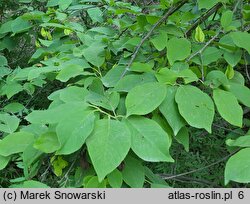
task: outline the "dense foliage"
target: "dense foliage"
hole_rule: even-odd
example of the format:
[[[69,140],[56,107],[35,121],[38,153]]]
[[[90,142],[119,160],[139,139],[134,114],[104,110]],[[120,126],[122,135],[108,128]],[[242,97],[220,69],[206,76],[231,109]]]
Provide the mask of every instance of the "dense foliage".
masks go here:
[[[11,1],[0,0],[0,183],[1,187],[165,187],[173,186],[184,187],[197,187],[201,187],[246,186],[250,181],[250,122],[249,118],[250,106],[249,72],[250,54],[250,5],[248,1],[218,0],[145,0],[141,1],[135,0],[120,1],[110,0],[15,0]],[[196,177],[190,178],[192,173],[196,173]],[[208,168],[216,167],[209,172]]]

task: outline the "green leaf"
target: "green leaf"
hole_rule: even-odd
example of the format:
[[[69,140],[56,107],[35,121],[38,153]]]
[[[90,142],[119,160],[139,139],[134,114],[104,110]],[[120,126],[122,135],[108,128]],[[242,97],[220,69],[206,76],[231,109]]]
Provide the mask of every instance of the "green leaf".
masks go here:
[[[160,32],[157,36],[150,40],[151,42],[158,51],[161,51],[165,49],[167,45],[168,37],[167,33],[166,33],[162,31],[163,32]]]
[[[166,87],[160,83],[152,82],[153,83],[148,83],[141,85],[137,86],[131,90],[128,94],[125,102],[127,110],[127,116],[132,115],[145,115],[151,112],[157,108],[163,101],[166,95]]]
[[[75,64],[77,65],[69,65],[63,68],[56,77],[56,79],[60,80],[61,82],[65,82],[69,80],[70,78],[75,77],[82,74],[84,69],[83,68],[82,66]]]
[[[98,177],[96,176],[94,176],[90,178],[84,187],[87,188],[105,188],[106,186],[106,180],[104,180],[101,182],[98,181]]]
[[[125,159],[124,163],[125,167],[122,172],[122,175],[125,182],[128,185],[132,188],[142,188],[144,184],[145,180],[145,177],[144,168],[140,161],[130,156],[129,156]]]
[[[129,130],[124,123],[108,119],[103,119],[97,121],[93,132],[89,138],[86,141],[87,146],[90,157],[100,182],[104,179],[106,175],[110,173],[117,167],[118,167],[123,160],[126,156],[131,146],[131,136]]]
[[[48,1],[46,6],[49,7],[57,6],[58,5],[60,0],[50,0]]]
[[[241,150],[234,155],[230,157],[226,164],[225,171],[225,185],[227,185],[231,179],[231,181],[233,181],[241,183],[249,183],[250,181],[250,170],[249,172],[250,166],[250,162],[249,158],[250,152],[250,148],[246,148]]]
[[[208,0],[210,1],[206,0],[198,0],[198,5],[199,9],[204,9],[202,8],[208,9],[212,7],[219,2],[221,1],[219,0]]]
[[[151,169],[150,169],[146,166],[144,166],[144,169],[145,175],[152,183],[164,185],[168,185],[166,181],[159,177],[161,176],[158,175],[153,173]]]
[[[93,92],[89,92],[89,94],[86,98],[87,101],[94,105],[102,107],[108,110],[113,111],[117,108],[118,104],[119,104],[120,96],[117,92],[108,93],[108,92],[103,93],[104,95]]]
[[[0,30],[0,34],[4,34],[12,31],[11,27],[11,23],[12,24],[14,20],[10,20],[5,23],[1,24]]]
[[[187,58],[190,55],[191,51],[191,42],[184,38],[180,38],[174,37],[170,39],[167,44],[167,57],[169,61],[170,65],[173,65],[175,61],[183,60]]]
[[[167,68],[163,68],[161,69],[156,73],[156,77],[159,82],[162,83],[166,84],[175,85],[176,83],[177,78],[178,80],[178,73],[174,71]]]
[[[110,69],[104,77],[102,77],[102,81],[104,86],[109,87],[113,87],[118,83],[121,78],[122,73],[123,73],[125,68],[122,66],[115,66],[111,69]]]
[[[56,128],[56,132],[58,136],[59,144],[60,142],[61,148],[55,153],[60,155],[65,154],[70,154],[80,149],[85,142],[86,138],[90,135],[94,127],[94,123],[95,117],[94,112],[91,110],[78,110],[77,112],[73,114],[70,120],[67,118],[61,121],[60,122]]]
[[[34,146],[35,148],[43,152],[47,153],[51,153],[59,149],[60,148],[60,144],[58,140],[58,138],[55,132],[48,132],[43,134],[35,141]]]
[[[141,75],[130,74],[132,75],[127,75],[120,80],[119,80],[114,89],[115,91],[124,92],[128,92],[135,87],[135,86],[144,84],[150,82],[154,82],[156,81],[153,74],[149,73],[145,73]]]
[[[134,62],[131,67],[130,70],[136,72],[143,72],[141,73],[146,72],[151,72],[154,65],[153,63],[149,64],[151,63],[144,63],[138,62]]]
[[[230,34],[232,35],[231,36],[235,45],[248,51],[249,55],[250,53],[250,34],[246,32],[234,32]]]
[[[82,102],[84,101],[87,94],[87,93],[86,89],[79,87],[75,86],[71,86],[69,87],[68,87],[64,89],[60,90],[59,98],[64,102],[66,103],[75,102]]]
[[[83,102],[71,102],[69,103],[64,104],[57,106],[57,107],[46,110],[36,110],[29,114],[25,119],[34,124],[54,124],[58,123],[63,120],[71,118],[76,114],[79,112],[84,111],[88,108],[87,104]]]
[[[8,66],[6,65],[8,65],[8,61],[7,60],[4,56],[0,55],[0,67]],[[1,68],[1,69],[2,69],[3,68]]]
[[[189,152],[189,136],[188,129],[185,127],[183,127],[178,133],[175,138],[178,142],[179,143],[183,145],[185,149],[185,151]]]
[[[13,33],[20,33],[25,31],[29,29],[30,27],[31,29],[31,24],[27,21],[22,18],[23,17],[19,17],[15,19],[11,24],[11,28]]]
[[[163,102],[160,106],[160,111],[166,119],[169,124],[171,127],[174,133],[174,135],[178,135],[177,134],[184,125],[185,127],[185,121],[180,114],[176,103],[175,100],[175,96],[177,91],[177,87],[173,86],[168,86],[167,89],[166,96]]]
[[[227,62],[227,63],[233,67],[234,67],[240,62],[242,55],[242,50],[238,49],[238,50],[234,52],[230,52],[225,50],[224,53],[224,58]]]
[[[0,171],[4,169],[8,164],[11,158],[9,155],[8,157],[2,156],[0,154]],[[1,143],[1,139],[0,141]]]
[[[11,103],[10,103],[4,107],[4,109],[6,112],[17,113],[21,111],[25,108],[22,104],[15,102]]]
[[[206,129],[210,134],[211,132],[211,126],[213,121],[214,115],[214,104],[210,97],[206,94],[196,87],[189,85],[185,85],[187,86],[182,86],[178,88],[175,98],[176,102],[177,102],[179,111],[182,116],[187,122],[190,125],[197,128],[202,128]]]
[[[45,184],[38,181],[30,180],[28,181],[26,181],[22,183],[18,184],[14,184],[9,187],[11,188],[51,188]]]
[[[87,12],[91,19],[93,23],[100,22],[98,23],[102,23],[103,21],[103,13],[100,8],[96,7],[97,8],[91,8],[87,10]]]
[[[111,173],[107,175],[109,185],[113,188],[120,188],[122,186],[123,180],[122,174],[119,170],[115,169],[115,170],[111,172]]]
[[[18,128],[20,120],[14,115],[10,115],[6,113],[0,113],[0,131],[8,133],[12,133]]]
[[[94,66],[99,67],[105,62],[105,58],[104,51],[105,46],[104,45],[97,42],[92,44],[89,47],[83,50],[83,55],[87,61],[94,65]]]
[[[218,111],[221,116],[228,122],[233,125],[240,127],[242,127],[243,113],[243,111],[236,98],[231,92],[224,91],[224,90],[217,89],[213,91],[213,98],[216,105]]]
[[[227,140],[226,143],[228,146],[245,147],[250,147],[250,135],[246,135],[244,136],[238,137],[238,138],[234,140],[230,139]]]
[[[243,85],[234,83],[230,83],[230,86],[229,91],[234,94],[234,95],[239,101],[241,103],[246,106],[250,108],[250,89],[247,87]]]
[[[222,13],[221,22],[222,27],[226,30],[231,24],[233,19],[233,12],[229,10],[226,11]]]
[[[5,157],[13,154],[22,152],[26,149],[28,145],[34,141],[34,137],[33,134],[26,132],[16,132],[18,133],[14,133],[10,134],[3,138],[4,139],[0,141],[0,155]]]
[[[208,85],[212,88],[217,88],[221,86],[222,85],[224,87],[229,87],[229,81],[225,74],[222,71],[214,70],[212,71],[207,74],[205,83]]]
[[[206,66],[212,63],[217,61],[217,60],[221,58],[222,53],[221,50],[220,50],[215,47],[207,47],[203,53],[202,54],[202,61],[204,66]],[[199,56],[198,55],[192,59],[192,61],[199,65],[201,65],[201,61]]]
[[[168,135],[155,121],[139,116],[133,116],[135,117],[130,117],[127,119],[125,121],[129,128],[131,132],[132,136],[132,150],[142,159],[146,161],[153,162],[157,162],[161,161],[172,162],[174,161],[170,155],[169,152],[170,145],[171,141],[169,136]]]
[[[34,144],[32,142],[24,151],[22,155],[23,162],[24,166],[24,172],[26,168],[27,171],[29,171],[31,166],[34,162],[38,160],[38,158],[44,153],[38,150],[33,147]],[[25,177],[27,178],[26,175]]]
[[[9,99],[16,94],[22,91],[23,89],[22,85],[21,85],[18,83],[14,81],[12,82],[8,82],[1,88],[2,92],[2,95],[6,95],[8,99]]]

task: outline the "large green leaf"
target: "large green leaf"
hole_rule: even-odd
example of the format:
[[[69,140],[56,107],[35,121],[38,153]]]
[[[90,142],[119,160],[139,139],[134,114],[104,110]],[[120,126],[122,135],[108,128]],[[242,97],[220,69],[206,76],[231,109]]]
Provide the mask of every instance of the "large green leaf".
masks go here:
[[[80,110],[73,115],[72,116],[70,120],[68,118],[64,120],[61,121],[56,128],[56,130],[58,137],[59,143],[61,144],[61,148],[55,153],[60,155],[63,154],[70,154],[76,151],[81,148],[81,147],[85,142],[86,138],[89,136],[92,131],[94,127],[94,123],[95,117],[94,112],[91,110]]]
[[[238,84],[234,83],[230,83],[230,87],[229,91],[232,92],[239,101],[241,103],[246,106],[250,107],[250,89],[248,87]]]
[[[122,172],[123,178],[126,184],[127,184],[132,188],[142,188],[144,184],[145,180],[145,177],[144,168],[140,161],[130,156],[128,156],[125,160],[124,162],[125,166]]]
[[[60,90],[59,97],[62,101],[67,103],[74,102],[82,102],[84,101],[87,94],[87,93],[86,89],[79,87],[75,86],[71,86],[69,87],[68,87],[64,89]]]
[[[70,102],[72,103],[68,103],[57,106],[57,107],[46,110],[38,110],[34,111],[28,115],[25,119],[32,123],[37,124],[54,124],[58,123],[63,120],[67,119],[72,118],[72,115],[77,114],[78,111],[83,111],[87,109],[87,104],[83,102]]]
[[[171,141],[167,133],[153,120],[149,119],[139,116],[134,116],[127,119],[126,118],[126,123],[128,126],[132,134],[132,150],[141,158],[146,161],[155,162],[164,161],[168,162],[172,162],[174,161],[170,155],[169,152],[170,145]]]
[[[86,141],[87,146],[90,157],[100,182],[104,179],[106,175],[110,173],[117,167],[118,167],[123,160],[126,156],[131,146],[131,136],[129,130],[125,124],[118,121],[107,119],[103,119],[97,121],[95,125],[94,131]]]
[[[197,128],[203,128],[207,130],[207,131],[211,133],[211,126],[213,121],[214,115],[214,104],[211,98],[206,94],[196,87],[189,85],[185,86],[182,86],[178,88],[175,98],[176,102],[177,102],[179,111],[182,116],[187,122],[190,125]]]
[[[127,116],[132,115],[144,115],[149,113],[156,109],[163,101],[166,95],[166,87],[160,83],[152,82],[153,83],[148,83],[141,85],[137,86],[131,90],[130,91],[127,96],[125,104],[126,104],[127,112]]]
[[[97,42],[96,42],[92,44],[87,48],[83,50],[83,55],[87,61],[97,67],[99,67],[104,63],[105,59],[104,54],[104,50],[105,46],[104,45]]]
[[[14,115],[12,115],[12,116],[6,113],[0,113],[0,131],[8,133],[12,133],[18,128],[20,120]]]
[[[179,38],[175,37],[171,39],[170,39],[167,44],[167,57],[169,61],[169,62],[172,66],[174,62],[179,60],[183,60],[189,56],[191,51],[191,42],[184,38]]]
[[[250,181],[250,170],[249,172],[250,166],[250,162],[249,158],[250,152],[250,148],[246,148],[241,150],[240,151],[231,157],[229,159],[226,164],[225,171],[225,182],[226,186],[228,184],[230,180],[233,181],[243,183],[249,183]]]
[[[232,37],[234,43],[239,47],[247,50],[250,55],[250,34],[246,32],[233,32],[235,33],[231,33],[231,37]]]
[[[214,100],[218,111],[222,117],[223,118],[228,122],[233,125],[240,127],[242,127],[243,111],[236,98],[231,92],[229,92],[219,89],[217,89],[213,91],[213,98]]]
[[[28,145],[34,141],[34,137],[33,134],[26,132],[16,132],[18,133],[13,133],[4,137],[4,139],[0,141],[0,155],[6,157],[13,154],[22,152],[26,149]]]
[[[185,121],[180,114],[176,103],[175,100],[175,96],[177,89],[178,88],[174,86],[170,86],[168,87],[167,88],[166,97],[163,102],[160,106],[160,111],[166,119],[171,127],[175,135],[177,135],[177,134],[182,127],[185,126]]]

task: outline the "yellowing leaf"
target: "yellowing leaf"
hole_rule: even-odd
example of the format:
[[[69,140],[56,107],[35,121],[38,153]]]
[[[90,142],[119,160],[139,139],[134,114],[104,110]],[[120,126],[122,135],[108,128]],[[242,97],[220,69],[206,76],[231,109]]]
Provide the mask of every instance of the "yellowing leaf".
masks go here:
[[[198,42],[204,42],[205,38],[205,36],[201,28],[199,27],[201,26],[198,26],[195,31],[195,40]]]

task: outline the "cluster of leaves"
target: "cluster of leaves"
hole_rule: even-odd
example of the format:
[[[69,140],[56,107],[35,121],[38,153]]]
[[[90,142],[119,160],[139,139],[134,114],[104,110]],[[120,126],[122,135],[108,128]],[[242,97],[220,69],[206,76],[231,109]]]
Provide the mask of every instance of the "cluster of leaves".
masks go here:
[[[230,153],[225,168],[225,186],[231,181],[243,183],[250,182],[249,166],[250,136],[248,115],[250,106],[250,91],[245,80],[249,80],[248,65],[250,58],[250,36],[248,32],[250,21],[250,6],[243,1],[217,0],[210,1],[162,0],[155,5],[152,1],[143,3],[108,0],[18,0],[16,11],[5,9],[1,17],[0,36],[0,91],[1,102],[0,123],[0,171],[11,169],[15,165],[21,172],[19,177],[12,180],[12,187],[47,187],[45,172],[52,171],[58,178],[58,185],[76,187],[141,187],[149,185],[153,187],[168,187],[167,182],[156,175],[146,166],[144,162],[175,162],[170,153],[171,144],[176,140],[189,152],[189,135],[192,128],[206,131],[211,134],[215,123],[215,113],[221,117],[225,126],[232,125],[232,129],[240,129],[242,134],[230,135],[224,139]],[[24,40],[33,46],[34,52],[24,67],[16,61],[21,55],[12,57],[11,53],[16,47],[15,41]],[[45,91],[49,85],[53,91]],[[44,91],[47,96],[42,98]],[[24,49],[18,49],[21,54]]]

